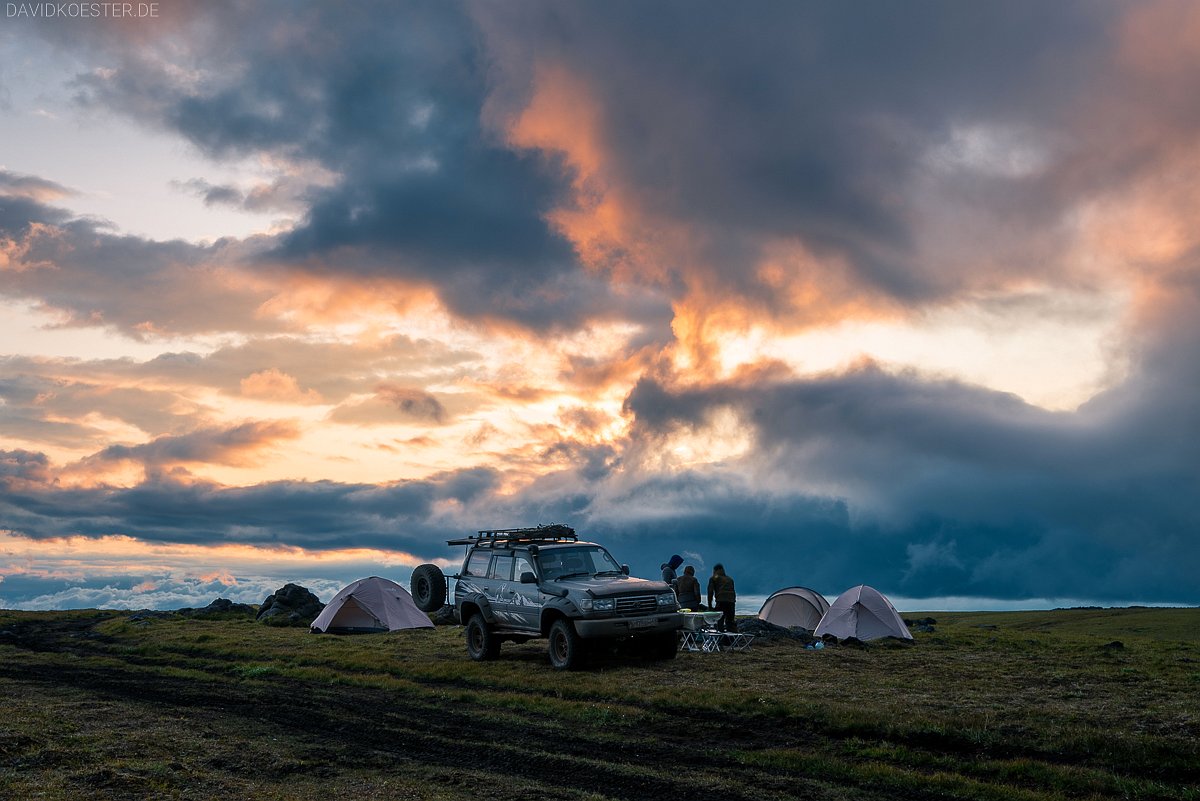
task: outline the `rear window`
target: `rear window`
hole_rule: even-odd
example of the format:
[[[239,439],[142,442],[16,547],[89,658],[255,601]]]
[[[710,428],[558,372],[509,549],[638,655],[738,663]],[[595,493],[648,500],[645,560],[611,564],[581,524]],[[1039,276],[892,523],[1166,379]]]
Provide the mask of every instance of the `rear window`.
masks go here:
[[[487,576],[489,563],[492,555],[489,551],[477,550],[470,555],[465,572],[468,575],[483,577]]]
[[[513,562],[513,557],[510,555],[503,556],[497,555],[492,564],[490,575],[491,578],[506,581],[510,580]]]

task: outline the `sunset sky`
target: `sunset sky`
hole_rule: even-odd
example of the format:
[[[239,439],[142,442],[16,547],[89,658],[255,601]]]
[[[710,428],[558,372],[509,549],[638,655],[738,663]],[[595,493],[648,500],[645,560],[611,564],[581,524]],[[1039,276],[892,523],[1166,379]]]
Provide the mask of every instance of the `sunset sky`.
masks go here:
[[[646,576],[676,552],[705,575],[721,561],[747,598],[799,583],[829,595],[865,582],[910,608],[1200,602],[1200,4],[1189,2],[406,2],[402,3],[162,2],[153,17],[46,17],[9,3],[0,24],[0,608],[178,608],[225,597],[254,604],[289,580],[328,598],[346,582],[374,573],[405,583],[416,563],[462,559],[444,540],[482,528],[567,522]]]

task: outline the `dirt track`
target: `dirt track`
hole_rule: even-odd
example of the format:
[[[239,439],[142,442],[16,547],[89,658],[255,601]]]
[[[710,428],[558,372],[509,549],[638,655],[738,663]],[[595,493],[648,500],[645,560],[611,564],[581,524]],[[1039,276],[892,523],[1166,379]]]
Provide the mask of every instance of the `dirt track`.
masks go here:
[[[691,785],[720,782],[720,797],[736,801],[795,797],[798,779],[771,775],[718,760],[706,745],[719,744],[750,748],[806,739],[805,732],[763,731],[760,721],[708,716],[671,717],[649,731],[641,728],[628,739],[615,738],[601,727],[569,726],[539,714],[507,714],[497,723],[494,710],[357,687],[305,684],[268,676],[267,680],[234,682],[171,677],[158,670],[140,669],[137,657],[126,657],[127,666],[100,666],[70,659],[46,661],[33,673],[0,659],[0,682],[34,696],[80,692],[157,726],[184,728],[179,737],[209,742],[204,768],[234,778],[285,784],[293,774],[331,778],[348,769],[394,773],[413,763],[433,772],[440,787],[457,784],[471,797],[502,799],[528,797],[529,792],[576,790],[561,797],[599,793],[610,799],[668,798],[679,792],[679,777],[692,777]],[[10,625],[4,644],[45,654],[84,654],[104,649],[104,638],[91,629],[98,619]],[[99,770],[92,778],[93,787],[121,791],[119,778]],[[257,743],[286,744],[287,758],[264,760]],[[660,768],[652,774],[644,766]]]

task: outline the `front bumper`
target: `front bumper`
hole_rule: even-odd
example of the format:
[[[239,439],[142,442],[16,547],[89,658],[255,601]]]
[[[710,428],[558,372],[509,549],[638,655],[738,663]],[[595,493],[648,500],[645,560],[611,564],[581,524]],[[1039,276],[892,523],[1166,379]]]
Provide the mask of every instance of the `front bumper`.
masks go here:
[[[677,612],[665,612],[632,617],[620,617],[597,619],[576,619],[574,622],[576,630],[580,637],[587,639],[594,638],[607,638],[658,633],[677,630],[683,625],[683,617]]]

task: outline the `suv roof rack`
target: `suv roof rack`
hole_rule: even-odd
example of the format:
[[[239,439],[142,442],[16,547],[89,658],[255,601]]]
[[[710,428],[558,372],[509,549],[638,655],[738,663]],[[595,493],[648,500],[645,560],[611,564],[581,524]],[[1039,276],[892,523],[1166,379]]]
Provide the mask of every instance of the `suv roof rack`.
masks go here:
[[[547,524],[534,527],[481,530],[476,535],[447,541],[449,545],[503,545],[517,542],[528,543],[576,541],[577,537],[574,529],[563,524]]]

